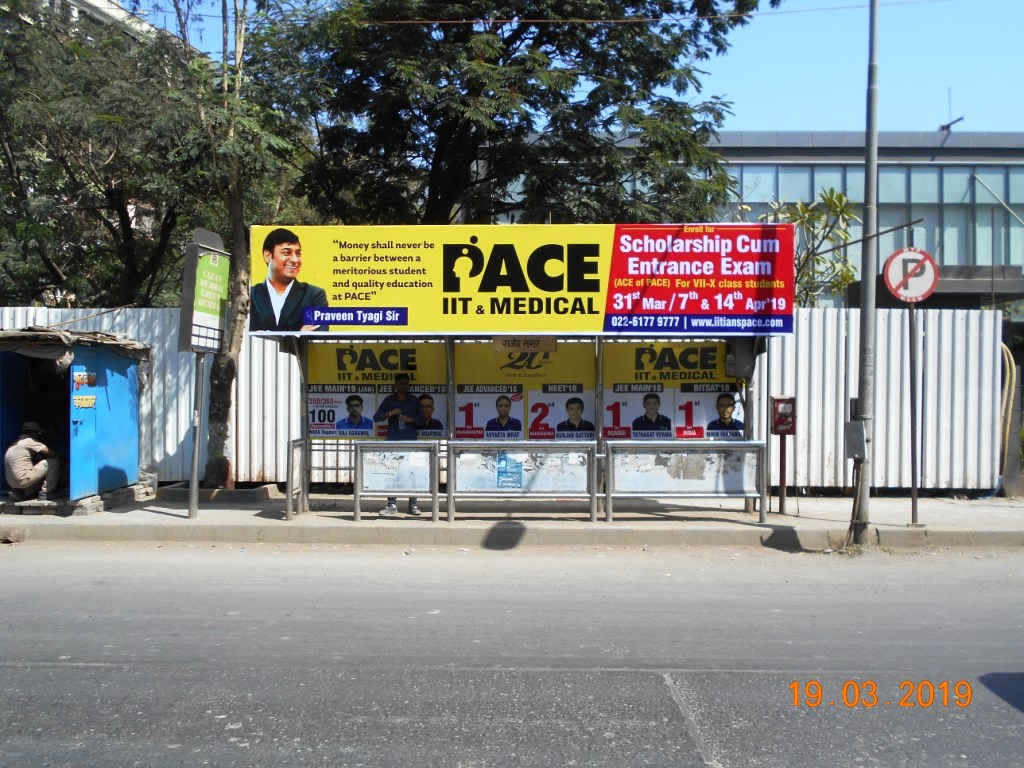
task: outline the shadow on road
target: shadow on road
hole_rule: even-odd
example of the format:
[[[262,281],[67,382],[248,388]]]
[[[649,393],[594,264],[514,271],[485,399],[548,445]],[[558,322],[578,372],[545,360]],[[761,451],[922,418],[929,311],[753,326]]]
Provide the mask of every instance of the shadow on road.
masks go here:
[[[762,541],[764,547],[789,552],[799,552],[806,551],[800,540],[799,532],[793,527],[787,526],[771,526],[771,531]]]
[[[482,548],[493,550],[509,550],[518,546],[521,542],[527,528],[524,524],[516,521],[502,521],[493,525],[488,531],[482,542]]]
[[[987,688],[1019,711],[1024,713],[1024,673],[992,673],[986,675],[982,675],[979,679]]]

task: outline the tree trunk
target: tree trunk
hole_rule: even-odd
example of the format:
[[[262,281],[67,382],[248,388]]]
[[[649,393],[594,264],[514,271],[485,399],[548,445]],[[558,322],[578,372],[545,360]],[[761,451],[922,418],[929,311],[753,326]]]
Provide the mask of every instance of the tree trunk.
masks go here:
[[[207,488],[233,488],[235,484],[234,466],[232,462],[234,445],[230,427],[233,408],[232,390],[237,374],[240,350],[247,329],[249,310],[249,286],[250,270],[247,235],[241,191],[238,184],[232,184],[228,191],[226,200],[232,226],[231,241],[231,275],[229,299],[230,303],[229,324],[223,351],[215,355],[210,378],[207,459],[203,485]]]

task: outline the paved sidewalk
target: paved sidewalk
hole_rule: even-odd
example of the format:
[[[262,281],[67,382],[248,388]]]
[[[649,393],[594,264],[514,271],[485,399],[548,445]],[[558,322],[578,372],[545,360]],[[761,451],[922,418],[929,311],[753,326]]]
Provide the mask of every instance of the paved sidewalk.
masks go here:
[[[760,525],[758,512],[745,513],[743,500],[616,500],[614,521],[590,521],[588,505],[575,501],[459,501],[454,522],[447,521],[442,497],[439,521],[431,521],[428,499],[420,498],[425,517],[378,518],[379,500],[363,500],[361,521],[354,521],[352,496],[313,496],[310,512],[286,520],[285,500],[275,493],[261,499],[239,493],[234,500],[201,501],[197,519],[189,519],[187,496],[162,491],[156,500],[132,501],[107,511],[78,516],[46,514],[0,514],[0,539],[15,541],[144,541],[385,545],[402,547],[431,545],[502,550],[538,545],[633,547],[697,546],[766,546],[780,549],[817,551],[840,548],[846,543],[853,503],[850,497],[788,496],[784,514],[778,514],[779,498],[771,498],[766,523]],[[881,547],[913,547],[1024,546],[1024,498],[920,498],[918,506],[919,526],[911,526],[911,500],[906,497],[871,497],[869,543]]]

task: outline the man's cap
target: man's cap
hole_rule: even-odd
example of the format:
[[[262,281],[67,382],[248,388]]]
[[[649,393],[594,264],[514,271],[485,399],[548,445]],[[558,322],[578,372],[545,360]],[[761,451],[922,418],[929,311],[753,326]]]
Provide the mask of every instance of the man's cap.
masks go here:
[[[38,423],[33,421],[23,423],[22,431],[25,433],[41,432],[43,431],[41,427]]]

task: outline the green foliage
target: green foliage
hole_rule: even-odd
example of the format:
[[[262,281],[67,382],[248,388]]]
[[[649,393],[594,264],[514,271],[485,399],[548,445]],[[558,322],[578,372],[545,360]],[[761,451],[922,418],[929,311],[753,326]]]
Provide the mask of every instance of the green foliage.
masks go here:
[[[856,206],[842,193],[831,188],[820,191],[818,201],[811,203],[782,204],[773,201],[771,212],[760,217],[764,221],[790,223],[795,225],[796,239],[795,269],[796,273],[796,299],[798,306],[815,307],[821,294],[838,294],[856,279],[856,272],[846,255],[845,245],[852,238],[849,229],[854,222],[861,222],[856,213]]]
[[[202,219],[201,210],[206,193],[200,159],[208,148],[194,145],[183,104],[177,95],[184,73],[177,44],[163,36],[135,41],[116,28],[91,24],[84,14],[73,26],[38,6],[28,5],[3,21],[3,56],[0,65],[0,147],[5,161],[0,168],[0,301],[11,305],[39,301],[87,306],[154,305],[173,303],[180,289],[180,258],[187,233]]]
[[[594,2],[587,0],[440,3],[415,0],[365,0],[268,16],[250,38],[248,69],[254,78],[250,96],[275,109],[304,150],[300,190],[322,215],[351,223],[414,223],[487,222],[512,213],[519,221],[679,221],[711,219],[731,183],[707,145],[729,106],[716,97],[701,99],[698,62],[726,49],[726,34],[759,5],[758,0],[690,0],[686,2]]]
[[[230,320],[222,350],[215,355],[210,377],[209,412],[210,416],[204,484],[208,487],[231,487],[233,479],[230,426],[233,407],[232,388],[236,377],[238,357],[247,324],[249,305],[249,265],[246,211],[254,211],[259,221],[274,221],[283,211],[290,221],[301,221],[304,205],[290,205],[283,192],[292,187],[293,170],[284,163],[292,156],[296,133],[270,110],[249,98],[244,58],[248,20],[248,3],[234,3],[233,16],[226,2],[221,5],[220,26],[223,45],[219,62],[211,61],[187,45],[182,50],[191,78],[182,96],[192,99],[191,121],[210,149],[204,163],[224,226],[218,227],[232,256],[229,288]],[[200,0],[172,0],[182,39],[188,41],[190,14]]]
[[[265,220],[290,206],[297,216],[310,217],[308,208],[287,201],[296,173],[281,168],[280,158],[293,147],[289,137],[269,130],[278,127],[265,108],[240,98],[239,70],[230,63],[219,66],[173,36],[160,33],[131,37],[116,25],[94,23],[84,12],[73,24],[39,4],[16,2],[0,24],[0,234],[0,303],[21,304],[37,301],[85,306],[171,306],[179,300],[183,249],[197,225],[218,231],[245,253],[245,223],[234,222],[224,201],[234,197]]]

